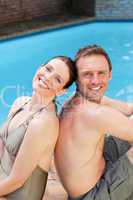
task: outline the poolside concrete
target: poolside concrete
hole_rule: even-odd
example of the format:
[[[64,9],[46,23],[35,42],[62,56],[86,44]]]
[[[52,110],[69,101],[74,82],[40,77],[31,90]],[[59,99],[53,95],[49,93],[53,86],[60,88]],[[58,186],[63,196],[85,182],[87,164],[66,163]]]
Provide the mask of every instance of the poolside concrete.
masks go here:
[[[54,158],[51,163],[50,169],[49,172],[48,179],[45,192],[43,199],[44,200],[67,200],[67,194],[60,181],[55,167],[54,160]]]
[[[37,32],[40,32],[46,30],[50,30],[54,28],[60,28],[66,26],[77,24],[85,22],[89,22],[95,19],[93,18],[91,18],[85,15],[78,15],[68,14],[64,14],[64,15],[46,16],[39,18],[27,21],[20,22],[9,24],[3,25],[5,26],[0,26],[0,40],[5,39],[21,36]]]

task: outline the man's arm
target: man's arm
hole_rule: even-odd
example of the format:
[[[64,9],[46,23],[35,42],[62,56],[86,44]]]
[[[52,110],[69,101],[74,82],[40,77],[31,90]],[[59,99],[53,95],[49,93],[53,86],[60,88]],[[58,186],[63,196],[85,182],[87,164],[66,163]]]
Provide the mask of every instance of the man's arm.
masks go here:
[[[108,133],[114,136],[127,141],[133,142],[133,120],[130,119],[117,110],[112,108],[108,106],[97,105],[97,106],[92,105],[87,109],[86,107],[86,110],[84,112],[86,116],[85,117],[86,121],[85,124],[87,124],[89,130],[90,129],[96,131],[102,135]],[[89,124],[88,122],[89,120]]]
[[[102,99],[101,104],[106,105],[118,110],[124,114],[124,115],[129,116],[133,115],[133,103],[124,102],[119,100],[112,99],[108,97],[104,96]]]
[[[54,120],[54,121],[49,118],[45,117],[45,121],[40,115],[41,119],[36,118],[32,120],[28,128],[23,141],[21,145],[20,149],[16,158],[10,174],[8,177],[0,181],[0,197],[1,197],[10,193],[21,187],[32,173],[34,169],[35,169],[45,152],[49,150],[49,151],[53,151],[57,139],[58,133],[58,120]],[[51,155],[52,157],[52,152]]]

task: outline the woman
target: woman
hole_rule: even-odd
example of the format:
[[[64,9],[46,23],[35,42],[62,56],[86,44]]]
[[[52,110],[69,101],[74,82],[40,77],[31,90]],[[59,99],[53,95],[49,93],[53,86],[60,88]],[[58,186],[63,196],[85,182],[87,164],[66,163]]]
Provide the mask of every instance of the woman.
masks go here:
[[[74,65],[71,59],[63,56],[59,56],[52,59],[45,65],[41,66],[36,73],[32,83],[33,89],[33,93],[32,97],[21,97],[16,100],[11,109],[7,121],[3,126],[0,132],[1,141],[0,164],[0,197],[9,200],[41,200],[46,186],[47,176],[55,145],[58,135],[59,122],[56,113],[56,109],[54,104],[54,100],[56,96],[61,95],[72,83],[74,79],[74,75],[75,71]]]

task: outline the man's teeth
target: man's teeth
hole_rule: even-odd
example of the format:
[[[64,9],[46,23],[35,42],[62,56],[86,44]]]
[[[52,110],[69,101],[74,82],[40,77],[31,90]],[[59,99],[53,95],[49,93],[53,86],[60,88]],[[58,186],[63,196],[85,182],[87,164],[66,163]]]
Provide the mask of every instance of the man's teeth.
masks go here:
[[[92,90],[99,90],[100,88],[100,86],[96,87],[93,87]]]

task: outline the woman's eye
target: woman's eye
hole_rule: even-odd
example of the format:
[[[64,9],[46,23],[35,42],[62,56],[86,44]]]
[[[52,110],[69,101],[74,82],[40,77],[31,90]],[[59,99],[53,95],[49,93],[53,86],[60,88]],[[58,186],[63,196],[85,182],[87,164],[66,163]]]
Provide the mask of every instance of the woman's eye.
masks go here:
[[[48,67],[46,67],[46,70],[49,72],[52,70]]]
[[[40,65],[40,69],[44,68],[45,66],[46,65],[42,64]]]

